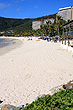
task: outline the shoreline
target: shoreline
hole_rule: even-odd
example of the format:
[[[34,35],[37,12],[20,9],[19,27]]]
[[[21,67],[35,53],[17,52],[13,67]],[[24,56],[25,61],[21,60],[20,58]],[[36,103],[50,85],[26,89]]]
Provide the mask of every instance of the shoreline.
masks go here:
[[[5,54],[14,49],[19,47],[19,46],[23,44],[24,43],[20,40],[18,39],[20,38],[10,37],[0,37],[2,39],[4,39],[4,42],[8,42],[10,43],[5,46],[0,48],[0,56]]]
[[[0,88],[1,86],[0,95],[0,99],[4,102],[1,104],[8,104],[16,106],[23,105],[27,104],[25,103],[30,103],[35,100],[37,96],[44,94],[48,94],[51,92],[48,90],[52,89],[52,88],[68,82],[71,80],[73,80],[73,53],[72,53],[60,48],[60,43],[58,43],[48,42],[43,40],[37,41],[36,38],[32,38],[34,39],[28,41],[28,39],[26,38],[15,38],[18,39],[22,42],[23,42],[22,45],[18,46],[19,48],[12,49],[12,51],[10,51],[5,54],[0,56]]]

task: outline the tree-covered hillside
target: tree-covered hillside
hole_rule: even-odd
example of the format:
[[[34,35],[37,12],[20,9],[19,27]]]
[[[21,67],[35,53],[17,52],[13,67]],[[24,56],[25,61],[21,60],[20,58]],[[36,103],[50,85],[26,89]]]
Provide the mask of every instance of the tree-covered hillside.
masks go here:
[[[18,19],[6,18],[0,17],[0,31],[6,31],[11,29],[16,30],[14,29],[18,29],[18,26],[20,29],[23,24],[23,28],[26,28],[28,23],[28,29],[30,26],[30,30],[31,28],[32,24],[31,26],[32,20],[33,19]]]
[[[37,20],[45,19],[50,18],[56,18],[56,14],[52,14],[54,15],[50,15],[37,18],[33,19],[28,18],[24,19],[20,19],[6,18],[0,17],[0,32],[4,31],[8,31],[12,29],[13,30],[15,31],[18,30],[16,31],[24,29],[25,30],[32,30],[32,21]]]
[[[33,20],[39,20],[43,19],[52,18],[56,19],[56,14],[53,14],[51,15],[39,17]]]

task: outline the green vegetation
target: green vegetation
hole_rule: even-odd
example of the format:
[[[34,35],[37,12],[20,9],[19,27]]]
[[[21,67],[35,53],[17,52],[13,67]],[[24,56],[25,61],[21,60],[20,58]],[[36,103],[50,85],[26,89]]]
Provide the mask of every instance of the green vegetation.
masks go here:
[[[38,35],[46,35],[53,36],[57,35],[61,36],[63,33],[63,25],[67,22],[60,17],[62,16],[57,16],[57,20],[53,21],[55,22],[53,23],[50,21],[49,21],[45,24],[41,26],[41,29],[37,30],[36,30],[35,34]]]
[[[29,19],[18,19],[6,18],[0,17],[0,31],[6,31],[11,29],[15,30],[16,26],[20,26],[18,25],[29,23],[31,21],[32,23],[32,20],[28,18]],[[25,29],[25,26],[24,27]]]
[[[56,14],[51,14],[53,15],[44,16],[34,19],[34,21],[43,19],[52,18],[56,19]]]
[[[21,110],[25,110],[73,110],[73,89],[69,89],[65,90],[62,90],[59,92],[52,95],[53,96],[47,95],[43,97],[39,98],[31,103],[32,104],[26,104],[26,107]],[[20,110],[22,109],[18,109]]]
[[[40,18],[30,19],[30,18],[25,18],[25,19],[13,19],[13,18],[4,18],[4,17],[0,17],[0,31],[5,31],[5,30],[14,29],[15,30],[15,29],[18,29],[18,27],[22,29],[21,27],[23,26],[24,29],[28,30],[29,29],[29,30],[33,28],[31,27],[32,25],[31,24],[32,24],[32,21],[35,21],[35,20],[41,20],[41,19],[54,18],[55,19],[56,18],[56,14],[53,14],[53,15],[43,16],[43,17],[39,17]],[[28,26],[30,26],[28,27]],[[23,24],[23,25],[22,25]],[[24,26],[23,25],[24,25]],[[29,28],[30,27],[30,28]]]
[[[4,35],[5,36],[27,36],[28,35],[29,36],[34,35],[35,36],[39,35],[39,36],[43,35],[47,36],[45,35],[53,36],[57,35],[61,36],[63,33],[63,25],[67,22],[64,20],[59,16],[57,16],[57,21],[56,18],[56,14],[52,14],[54,15],[45,16],[33,19],[28,18],[26,19],[18,19],[6,18],[0,17],[0,36]],[[51,21],[48,21],[46,24],[42,25],[40,29],[36,30],[36,31],[32,29],[32,21],[40,20],[43,19],[47,19],[48,18],[54,18],[55,20],[53,24]]]
[[[13,36],[22,35],[20,34],[24,35],[30,35],[34,33],[34,31],[32,29],[32,21],[44,19],[51,18],[56,18],[56,14],[52,14],[54,15],[45,16],[33,19],[28,18],[24,19],[20,19],[6,18],[0,17],[0,32],[4,32],[2,33],[0,33],[0,36],[4,35],[7,36],[7,35],[9,36],[12,35]],[[32,32],[31,33],[31,31],[32,31]],[[29,33],[30,34],[28,34],[28,33]]]
[[[67,22],[64,20],[59,16],[57,16],[57,21],[55,20],[53,24],[51,21],[49,21],[45,24],[40,26],[42,27],[41,28],[35,31],[36,30],[25,29],[25,31],[23,27],[23,29],[18,31],[18,29],[15,33],[15,35],[19,34],[24,36],[28,35],[31,36],[29,35],[40,36],[42,35],[43,36],[49,35],[50,36],[54,36],[59,35],[60,37],[63,33],[63,25]],[[50,16],[51,16],[51,15],[50,14]],[[39,18],[38,17],[38,19],[39,19]]]

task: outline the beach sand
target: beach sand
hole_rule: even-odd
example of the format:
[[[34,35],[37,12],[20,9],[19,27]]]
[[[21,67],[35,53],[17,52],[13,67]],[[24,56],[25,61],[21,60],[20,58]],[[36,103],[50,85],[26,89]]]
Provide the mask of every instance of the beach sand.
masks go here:
[[[17,106],[21,105],[25,105],[26,103],[30,103],[34,100],[35,100],[37,96],[44,94],[49,94],[49,90],[55,87],[68,82],[69,81],[73,79],[73,53],[66,50],[60,48],[60,43],[56,43],[44,41],[45,40],[36,41],[36,38],[33,38],[33,40],[29,40],[28,42],[27,38],[17,38],[19,39],[24,43],[17,48],[13,49],[5,54],[1,55],[0,58],[0,99],[3,100],[3,104],[9,104]]]

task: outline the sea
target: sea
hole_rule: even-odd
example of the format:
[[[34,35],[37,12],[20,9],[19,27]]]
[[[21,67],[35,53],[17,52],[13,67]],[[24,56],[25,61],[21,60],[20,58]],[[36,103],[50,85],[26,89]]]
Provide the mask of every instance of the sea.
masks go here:
[[[2,48],[9,45],[10,44],[7,40],[6,42],[5,39],[0,38],[0,48]]]
[[[22,44],[22,41],[14,38],[15,39],[11,38],[0,38],[0,56],[8,52]]]

